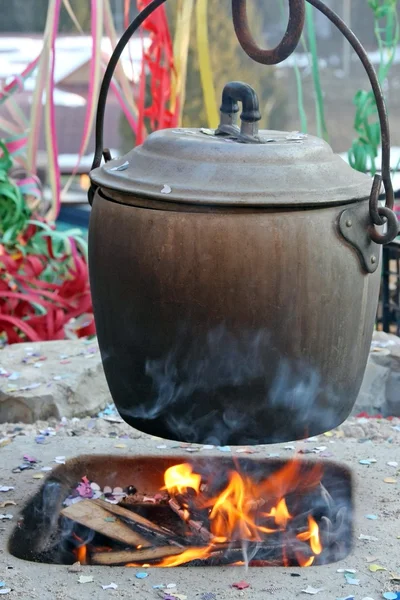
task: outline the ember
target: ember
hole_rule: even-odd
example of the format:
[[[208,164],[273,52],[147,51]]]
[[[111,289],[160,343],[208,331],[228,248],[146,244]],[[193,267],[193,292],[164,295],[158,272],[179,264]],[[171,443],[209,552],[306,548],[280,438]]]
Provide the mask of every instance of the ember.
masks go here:
[[[281,461],[230,460],[214,458],[172,463],[171,459],[152,459],[165,464],[162,472],[154,468],[146,483],[145,469],[141,470],[139,480],[134,473],[124,475],[136,484],[134,494],[123,494],[117,503],[107,501],[107,495],[74,495],[74,490],[83,486],[79,480],[65,493],[56,531],[49,533],[54,552],[42,548],[41,557],[45,562],[73,563],[78,560],[82,564],[172,567],[182,565],[193,565],[308,566],[322,564],[344,558],[350,550],[351,530],[351,499],[348,474],[338,467],[325,462],[312,463],[301,460]],[[33,515],[40,514],[40,508],[32,509],[25,515],[21,527],[38,531]],[[52,474],[43,489],[43,502],[48,508],[51,504],[46,486],[50,486]],[[101,489],[87,473],[86,486]],[[116,476],[112,482],[115,490]],[[18,528],[13,537],[18,538]],[[103,483],[103,491],[109,487]]]

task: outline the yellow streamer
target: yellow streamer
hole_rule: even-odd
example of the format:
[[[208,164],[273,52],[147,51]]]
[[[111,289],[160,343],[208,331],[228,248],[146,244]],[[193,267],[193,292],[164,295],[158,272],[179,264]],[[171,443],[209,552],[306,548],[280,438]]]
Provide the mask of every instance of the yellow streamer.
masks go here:
[[[210,56],[208,33],[208,0],[197,0],[196,11],[197,52],[198,52],[200,72],[203,94],[208,122],[209,127],[214,129],[218,127],[219,120],[219,116],[217,108],[215,89],[213,79]]]
[[[174,112],[177,100],[179,97],[180,104],[179,125],[181,125],[182,115],[185,99],[185,92],[187,73],[187,68],[191,28],[190,26],[194,5],[194,0],[180,0],[178,4],[177,11],[176,31],[174,41],[174,58],[175,72],[172,78],[171,100],[170,104],[172,113]]]

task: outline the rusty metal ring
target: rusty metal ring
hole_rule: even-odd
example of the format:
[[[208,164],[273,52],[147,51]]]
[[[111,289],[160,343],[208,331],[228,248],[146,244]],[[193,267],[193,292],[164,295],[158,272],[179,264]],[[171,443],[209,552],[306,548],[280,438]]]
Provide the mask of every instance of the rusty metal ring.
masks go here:
[[[382,182],[382,177],[379,175],[375,175],[370,196],[369,209],[370,217],[373,224],[379,226],[383,225],[385,223],[385,219],[379,215],[379,196],[381,188]]]
[[[284,36],[280,44],[273,49],[269,50],[262,49],[256,44],[249,27],[247,15],[247,0],[232,0],[232,5],[233,21],[236,34],[240,44],[248,56],[258,63],[266,65],[274,65],[283,61],[293,53],[300,40],[303,31],[305,19],[305,0],[289,0],[289,4],[290,10],[288,26]]]
[[[378,213],[384,217],[386,221],[386,225],[387,229],[385,233],[380,233],[373,224],[369,228],[369,233],[371,240],[377,244],[381,245],[386,244],[390,242],[398,236],[399,230],[399,224],[397,218],[395,214],[390,208],[386,207],[378,207]]]

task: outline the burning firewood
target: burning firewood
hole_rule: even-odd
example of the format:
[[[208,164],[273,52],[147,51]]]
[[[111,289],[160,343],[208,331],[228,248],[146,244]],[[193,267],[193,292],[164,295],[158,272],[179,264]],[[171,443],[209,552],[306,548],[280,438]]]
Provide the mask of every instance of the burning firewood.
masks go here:
[[[171,498],[169,501],[169,505],[174,512],[186,523],[193,533],[201,537],[202,540],[208,543],[212,542],[214,536],[211,533],[205,526],[204,528],[203,522],[194,520],[190,518],[190,514],[188,510],[184,508],[179,504],[175,498]]]
[[[163,535],[169,534],[170,535],[175,535],[167,529],[161,527],[142,516],[134,512],[119,505],[111,504],[99,499],[91,501],[96,505],[101,507],[111,513],[132,521],[141,526],[145,528]]]
[[[164,558],[168,556],[174,556],[182,553],[184,549],[174,546],[162,546],[130,551],[96,552],[91,554],[91,560],[92,564],[101,565],[124,565],[128,563],[140,563]]]
[[[107,509],[97,503],[97,501],[85,500],[69,506],[61,510],[61,515],[88,528],[114,540],[118,541],[130,546],[135,546],[149,547],[152,545],[149,541],[133,530],[123,522],[118,519],[110,521],[112,514],[107,505]]]

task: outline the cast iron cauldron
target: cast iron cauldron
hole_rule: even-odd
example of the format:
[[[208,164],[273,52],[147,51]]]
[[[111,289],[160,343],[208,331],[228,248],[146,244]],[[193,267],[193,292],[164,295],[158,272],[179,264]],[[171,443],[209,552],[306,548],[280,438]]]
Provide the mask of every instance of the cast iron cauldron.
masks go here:
[[[379,291],[381,238],[387,240],[371,223],[371,178],[351,169],[323,140],[306,135],[256,130],[260,117],[256,93],[246,84],[234,82],[224,88],[219,129],[169,129],[151,134],[143,145],[91,172],[93,191],[89,244],[90,276],[96,325],[104,368],[113,399],[123,419],[137,429],[158,436],[182,441],[216,444],[259,444],[292,440],[319,434],[340,424],[349,415],[360,388],[369,351]],[[241,128],[235,123],[242,102]]]

